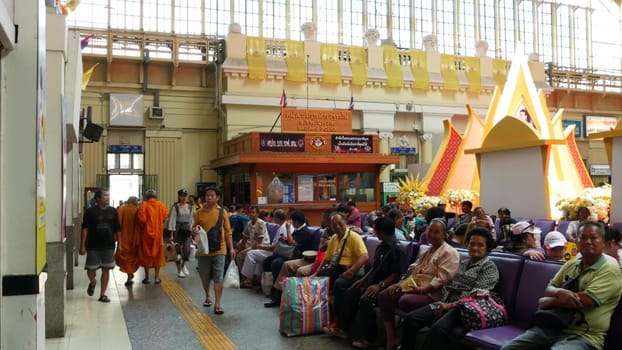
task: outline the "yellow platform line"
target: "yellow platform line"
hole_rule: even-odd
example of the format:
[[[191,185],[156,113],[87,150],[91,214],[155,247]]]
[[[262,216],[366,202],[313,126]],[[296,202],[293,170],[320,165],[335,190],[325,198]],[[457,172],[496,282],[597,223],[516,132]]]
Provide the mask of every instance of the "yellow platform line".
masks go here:
[[[188,296],[179,284],[169,278],[162,272],[160,276],[162,281],[161,288],[178,310],[185,321],[197,337],[198,341],[203,345],[204,349],[215,350],[237,350],[236,346],[220,329]]]

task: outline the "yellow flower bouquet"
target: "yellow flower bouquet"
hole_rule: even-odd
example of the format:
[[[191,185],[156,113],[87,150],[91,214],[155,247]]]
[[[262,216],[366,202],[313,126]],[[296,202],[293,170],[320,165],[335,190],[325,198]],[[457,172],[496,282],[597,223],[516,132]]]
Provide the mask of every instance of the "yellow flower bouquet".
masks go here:
[[[594,216],[599,220],[607,222],[608,218],[611,199],[611,184],[606,184],[602,186],[594,188],[585,188],[576,196],[563,197],[558,200],[555,205],[556,208],[564,213],[568,220],[578,220],[578,207],[585,207],[589,209],[592,216]]]
[[[424,181],[419,181],[419,174],[415,179],[411,175],[406,178],[399,180],[399,187],[398,202],[402,208],[415,208],[415,204],[418,199],[425,196],[425,193],[427,190],[428,183]]]

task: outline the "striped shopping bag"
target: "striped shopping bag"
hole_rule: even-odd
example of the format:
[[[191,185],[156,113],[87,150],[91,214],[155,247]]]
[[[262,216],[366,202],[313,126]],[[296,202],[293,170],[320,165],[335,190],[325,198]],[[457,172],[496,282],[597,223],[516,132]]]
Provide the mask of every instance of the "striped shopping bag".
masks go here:
[[[291,277],[285,279],[283,286],[280,308],[280,324],[279,329],[280,333],[286,336],[293,336],[320,333],[323,327],[327,327],[329,323],[329,282],[327,277]]]

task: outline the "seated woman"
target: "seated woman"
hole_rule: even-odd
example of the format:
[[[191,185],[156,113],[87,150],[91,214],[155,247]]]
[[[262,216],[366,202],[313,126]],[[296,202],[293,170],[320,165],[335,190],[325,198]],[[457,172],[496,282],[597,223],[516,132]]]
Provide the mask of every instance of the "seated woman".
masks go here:
[[[591,214],[590,210],[586,207],[580,207],[576,210],[578,210],[578,220],[574,220],[570,222],[566,231],[566,235],[567,241],[572,242],[577,242],[577,239],[579,231],[578,228],[581,223],[588,220]]]
[[[455,302],[472,294],[483,294],[492,290],[499,281],[499,274],[495,263],[488,258],[488,254],[493,246],[493,240],[489,230],[484,228],[476,227],[467,234],[468,249],[469,259],[461,262],[452,282],[446,286],[446,296],[442,301],[421,307],[407,314],[405,318],[402,342],[402,349],[416,349],[417,331],[424,327],[429,326],[429,332],[423,344],[422,349],[459,349],[459,345],[454,344],[453,330],[461,325],[460,311],[455,306]],[[388,349],[395,349],[398,343],[393,343]]]
[[[533,260],[545,260],[545,256],[543,250],[540,248],[538,243],[540,239],[541,229],[530,223],[522,221],[513,225],[511,230],[512,235],[503,247],[502,251],[519,254],[523,255]]]
[[[398,241],[395,237],[395,225],[389,218],[378,218],[374,224],[376,235],[382,241],[375,251],[373,267],[360,279],[350,287],[339,301],[342,305],[336,314],[337,326],[331,334],[345,338],[353,331],[358,333],[354,336],[358,339],[351,344],[355,347],[366,348],[375,340],[377,333],[375,308],[378,294],[383,289],[397,281],[402,274],[404,263],[404,254],[398,245]],[[359,314],[358,321],[356,317],[357,311]]]
[[[390,286],[379,295],[380,312],[385,326],[388,350],[394,348],[399,344],[399,340],[396,336],[394,323],[395,311],[398,307],[401,311],[410,311],[436,301],[442,300],[444,293],[444,286],[450,282],[458,269],[459,261],[459,253],[446,242],[447,230],[444,220],[440,218],[431,219],[428,232],[428,237],[431,247],[419,256],[416,262],[409,267],[409,271],[401,282]]]
[[[403,215],[399,209],[395,208],[394,208],[389,211],[387,215],[390,220],[392,220],[395,226],[395,238],[399,240],[406,240],[406,232],[403,227]]]
[[[490,229],[490,231],[494,241],[497,241],[497,237],[496,234],[494,221],[492,219],[489,215],[487,215],[483,207],[476,207],[474,210],[474,215],[472,219],[472,222],[480,221],[484,221],[488,222]]]

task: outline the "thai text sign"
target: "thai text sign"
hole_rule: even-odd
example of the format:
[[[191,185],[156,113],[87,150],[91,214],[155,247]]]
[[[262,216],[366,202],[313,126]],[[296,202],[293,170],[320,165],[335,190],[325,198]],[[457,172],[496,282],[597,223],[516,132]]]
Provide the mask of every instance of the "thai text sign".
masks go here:
[[[352,112],[349,110],[326,110],[306,109],[282,108],[281,125],[282,132],[310,132],[333,133],[352,133]]]
[[[584,136],[586,137],[593,133],[604,132],[610,131],[616,128],[617,124],[617,117],[613,116],[598,116],[584,115]]]
[[[260,147],[260,151],[281,152],[305,152],[305,141],[304,134],[283,134],[261,133],[259,139]]]
[[[372,136],[364,135],[332,135],[332,152],[337,153],[372,153],[373,151]]]

